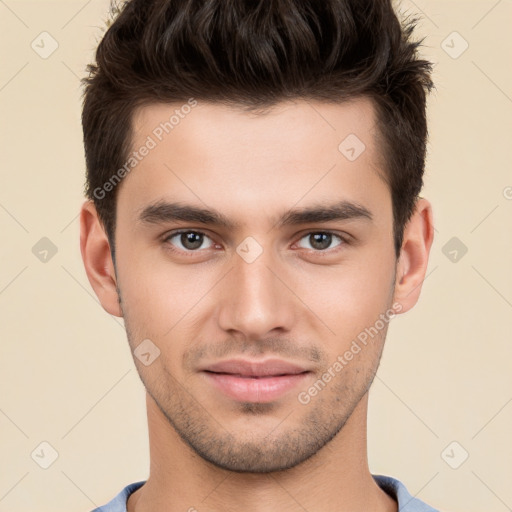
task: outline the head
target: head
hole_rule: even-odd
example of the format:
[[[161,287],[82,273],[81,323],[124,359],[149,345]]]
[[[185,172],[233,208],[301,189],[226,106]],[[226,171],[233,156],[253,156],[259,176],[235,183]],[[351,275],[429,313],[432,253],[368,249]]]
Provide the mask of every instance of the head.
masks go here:
[[[88,277],[104,308],[111,314],[123,316],[136,367],[149,394],[171,426],[191,448],[213,464],[236,471],[263,472],[292,467],[314,455],[341,430],[370,387],[379,364],[389,319],[415,305],[425,273],[432,238],[431,209],[420,197],[427,141],[426,94],[431,87],[430,63],[417,57],[418,43],[411,40],[416,19],[400,23],[389,1],[256,2],[201,2],[133,0],[124,5],[102,39],[85,85],[83,120],[88,202],[83,206],[81,247]],[[205,368],[231,358],[258,359],[277,358],[292,362],[306,371],[301,383],[273,400],[232,399],[212,384]],[[136,355],[139,345],[154,355],[146,366]],[[351,350],[350,360],[341,356]]]

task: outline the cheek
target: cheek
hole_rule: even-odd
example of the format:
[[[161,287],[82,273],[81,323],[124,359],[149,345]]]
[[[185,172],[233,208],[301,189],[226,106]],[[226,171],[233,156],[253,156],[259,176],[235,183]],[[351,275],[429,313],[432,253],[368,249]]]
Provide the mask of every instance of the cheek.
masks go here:
[[[190,278],[190,272],[176,269],[162,258],[152,258],[147,255],[142,256],[143,250],[138,251],[136,246],[128,248],[119,243],[118,256],[118,277],[124,305],[133,323],[148,323],[155,333],[161,334],[163,329],[172,327],[176,320],[185,314],[187,305],[190,301],[189,296],[193,296],[197,290],[196,283],[191,285]]]
[[[192,347],[195,343],[197,326],[205,325],[198,321],[198,314],[203,313],[208,300],[203,300],[213,293],[212,287],[215,281],[213,271],[195,271],[190,267],[172,265],[164,261],[154,261],[149,264],[136,257],[132,252],[129,258],[119,258],[124,262],[119,268],[118,276],[122,297],[125,323],[130,332],[131,344],[134,349],[143,339],[149,338],[160,350],[158,362],[174,374],[179,374],[182,353]],[[157,364],[153,369],[159,368]]]
[[[325,341],[329,338],[332,353],[341,354],[360,333],[364,333],[365,329],[372,327],[382,314],[389,309],[392,299],[393,267],[392,260],[387,261],[383,258],[373,266],[367,263],[362,257],[360,262],[351,261],[336,267],[319,267],[313,272],[305,273],[297,283],[296,294],[304,300],[308,307],[308,311],[312,311],[318,325],[322,324],[321,329],[329,333]]]

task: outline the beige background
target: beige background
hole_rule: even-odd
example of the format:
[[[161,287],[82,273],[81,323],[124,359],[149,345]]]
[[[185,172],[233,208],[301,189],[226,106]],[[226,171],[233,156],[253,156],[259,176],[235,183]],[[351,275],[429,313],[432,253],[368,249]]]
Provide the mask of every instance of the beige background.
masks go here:
[[[81,96],[79,80],[102,32],[108,0],[37,2],[2,0],[0,4],[0,32],[2,55],[0,74],[1,157],[0,220],[2,238],[0,276],[1,347],[0,368],[0,512],[87,511],[110,500],[126,484],[147,478],[149,465],[144,393],[126,342],[122,320],[108,315],[99,304],[87,280],[80,257],[78,211],[83,200],[84,162],[80,120]],[[429,99],[430,143],[423,196],[433,203],[436,231],[428,272],[418,306],[392,323],[382,362],[370,395],[369,452],[371,472],[400,478],[412,494],[443,510],[466,512],[503,512],[512,509],[512,270],[512,174],[511,170],[512,124],[512,4],[511,0],[456,1],[403,1],[403,10],[424,13],[419,35],[426,35],[424,55],[436,62],[434,78],[438,89]],[[51,39],[41,42],[43,30],[59,43],[57,50],[45,60],[30,47],[34,40],[39,52],[51,49]],[[43,263],[38,243],[45,236],[58,250]],[[48,442],[59,456],[46,470],[38,465],[49,461],[50,449],[39,443]],[[468,249],[453,259],[453,236]],[[464,47],[464,39],[470,47],[455,59]]]

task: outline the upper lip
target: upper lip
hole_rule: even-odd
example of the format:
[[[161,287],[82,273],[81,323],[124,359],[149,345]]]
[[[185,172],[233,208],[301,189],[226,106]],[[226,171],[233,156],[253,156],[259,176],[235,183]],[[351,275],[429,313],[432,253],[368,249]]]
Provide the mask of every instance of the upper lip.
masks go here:
[[[309,371],[301,366],[283,360],[275,359],[268,359],[264,361],[253,361],[237,359],[222,361],[205,367],[202,371],[208,371],[218,373],[225,373],[251,377],[271,376],[297,374],[303,373]]]

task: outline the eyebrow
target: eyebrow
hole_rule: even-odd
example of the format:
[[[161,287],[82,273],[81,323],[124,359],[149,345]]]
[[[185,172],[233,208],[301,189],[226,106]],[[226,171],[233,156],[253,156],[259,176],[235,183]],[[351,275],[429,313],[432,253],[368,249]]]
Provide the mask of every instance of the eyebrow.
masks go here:
[[[207,225],[222,227],[228,230],[235,230],[240,228],[241,224],[230,219],[223,214],[214,209],[205,208],[178,202],[170,202],[161,200],[140,209],[137,221],[141,225],[160,224],[176,221],[194,222]],[[343,200],[333,204],[320,203],[316,205],[288,210],[274,221],[278,228],[286,226],[333,221],[359,219],[373,221],[372,213],[363,205],[353,202]]]

